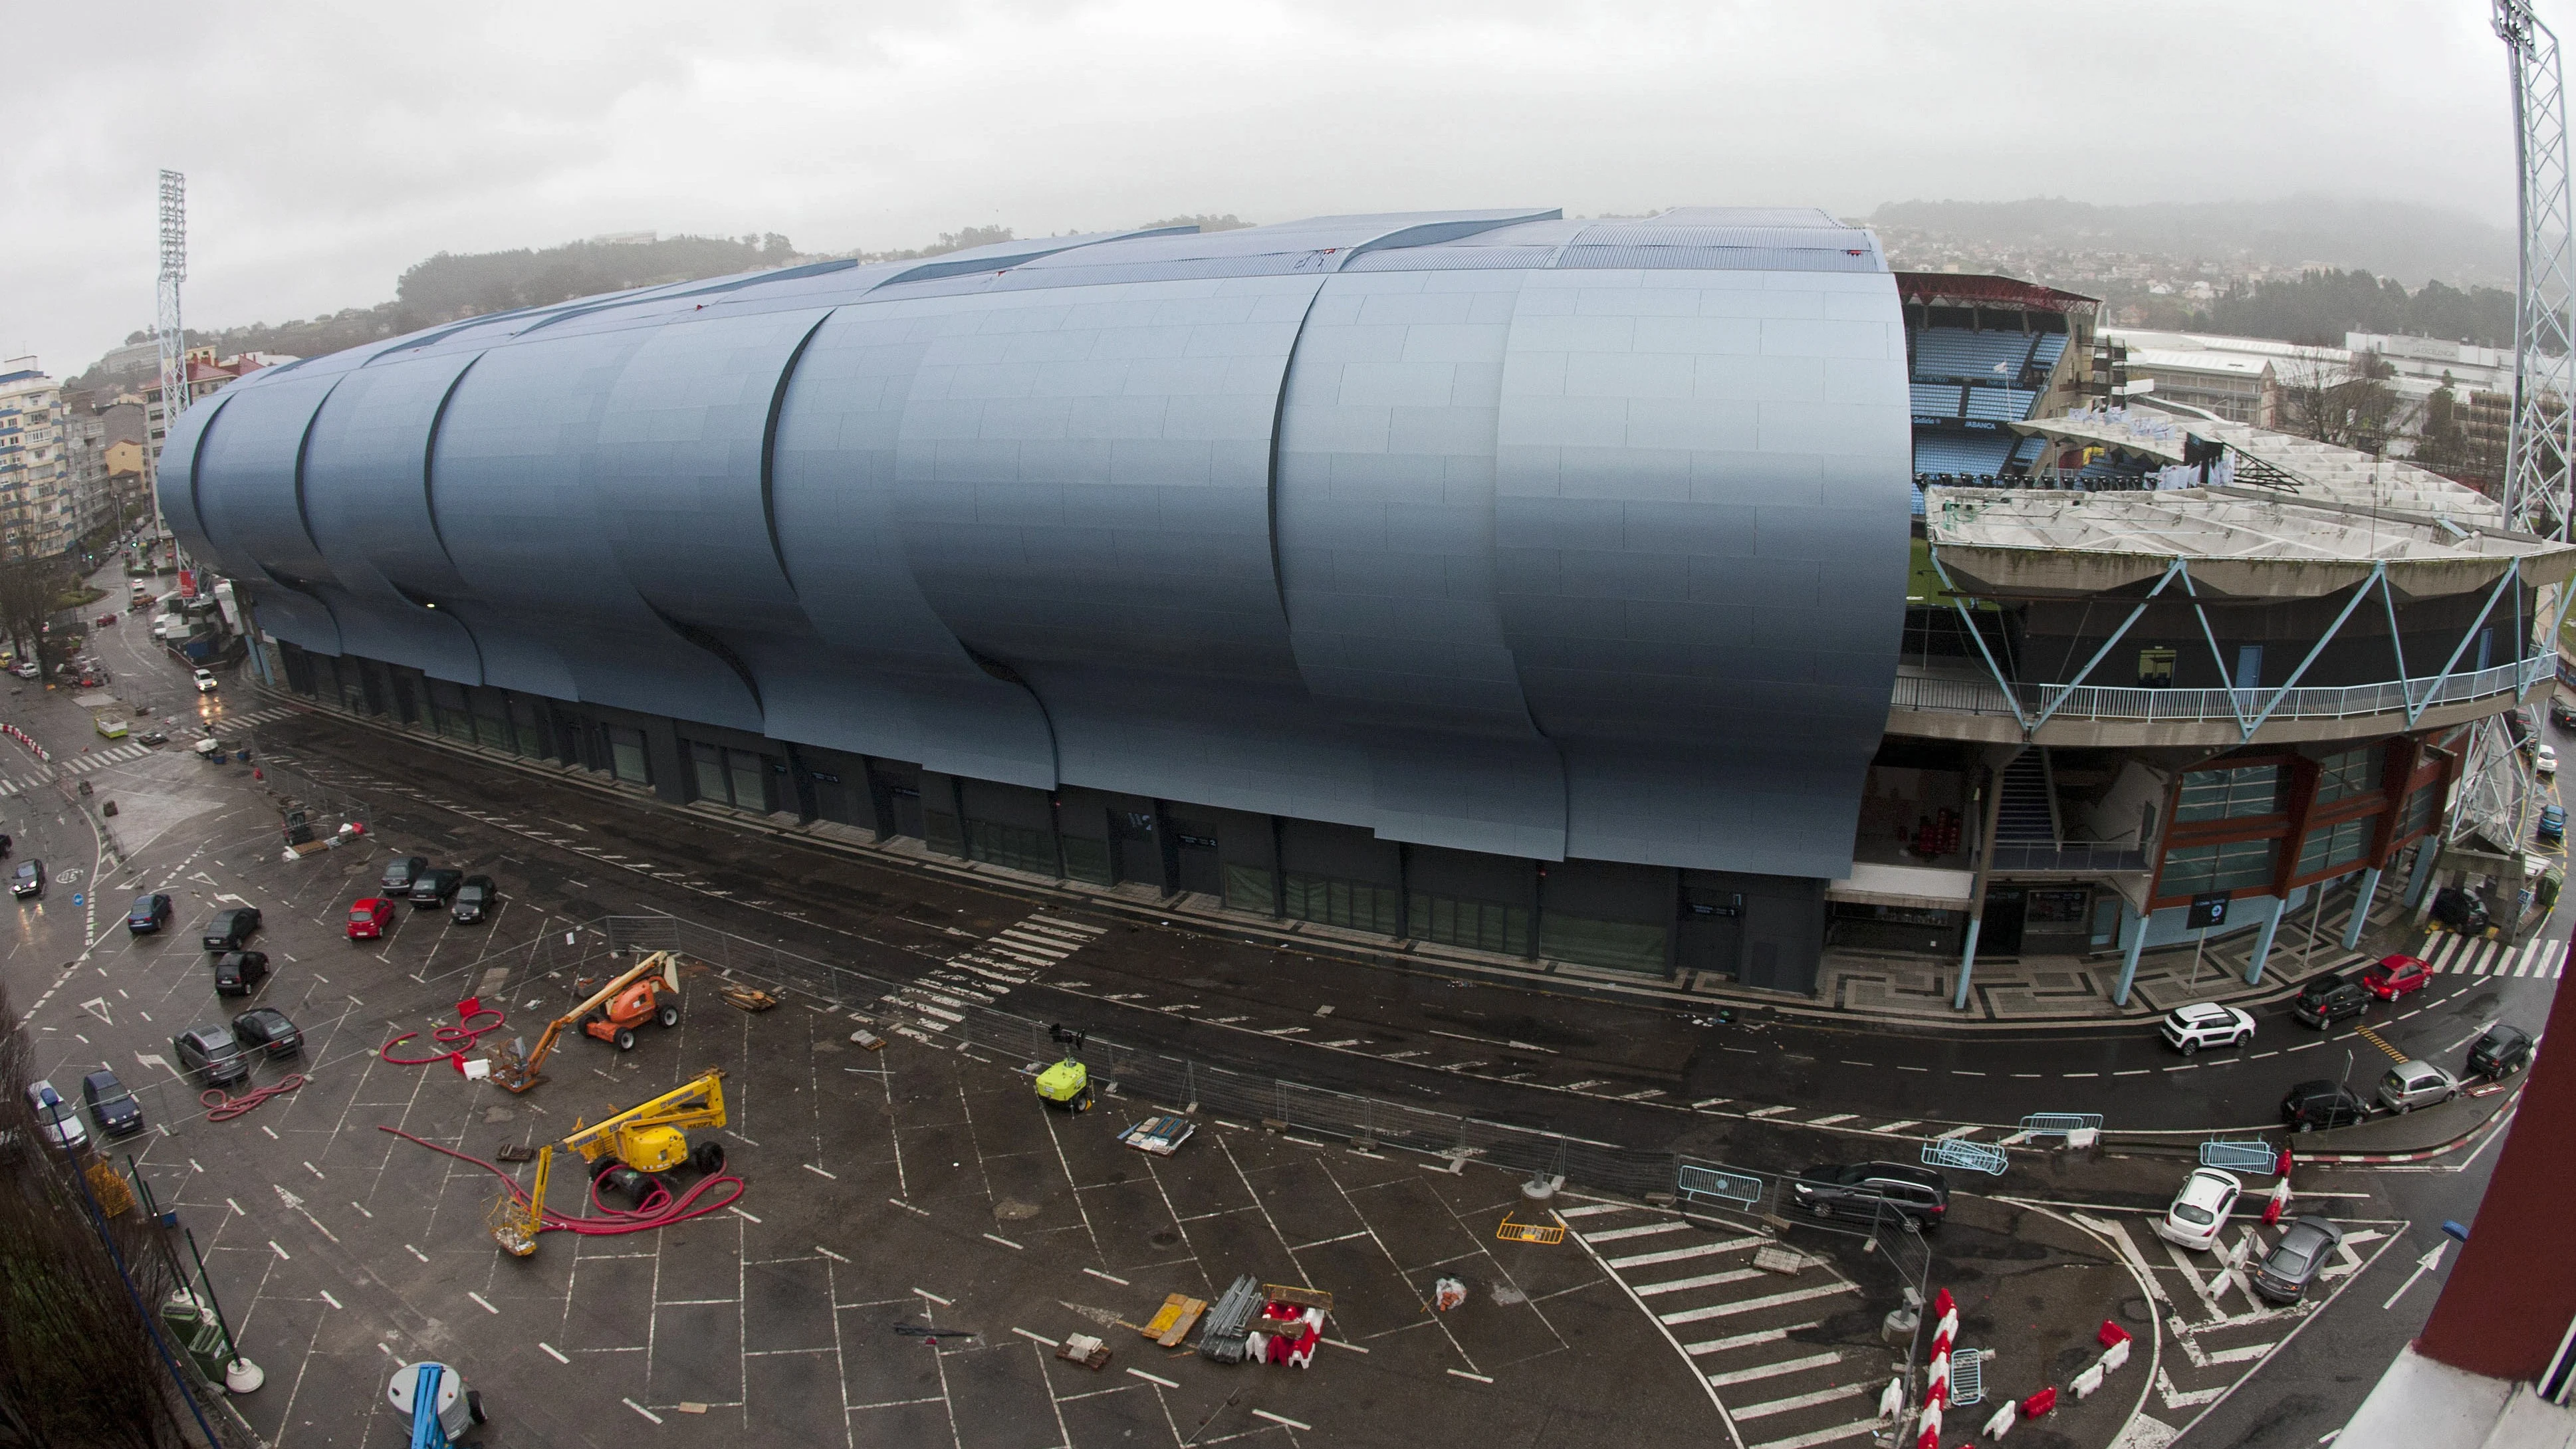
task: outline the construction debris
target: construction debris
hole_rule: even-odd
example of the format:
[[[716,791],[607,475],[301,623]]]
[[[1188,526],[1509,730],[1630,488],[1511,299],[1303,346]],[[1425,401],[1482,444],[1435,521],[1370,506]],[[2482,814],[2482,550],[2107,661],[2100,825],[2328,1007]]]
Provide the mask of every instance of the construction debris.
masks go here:
[[[1155,1340],[1159,1347],[1171,1348],[1179,1345],[1207,1308],[1206,1301],[1177,1293],[1169,1294],[1159,1311],[1145,1324],[1137,1327],[1142,1336]]]
[[[746,1012],[754,1013],[771,1009],[779,1004],[778,999],[765,991],[733,985],[726,985],[718,988],[718,994],[727,1002]]]
[[[1195,1133],[1195,1123],[1188,1118],[1177,1114],[1159,1114],[1143,1119],[1120,1134],[1117,1140],[1126,1145],[1154,1155],[1170,1156]]]
[[[1094,1336],[1082,1334],[1069,1335],[1057,1350],[1056,1357],[1079,1364],[1095,1371],[1105,1368],[1111,1358],[1111,1351],[1103,1340]]]

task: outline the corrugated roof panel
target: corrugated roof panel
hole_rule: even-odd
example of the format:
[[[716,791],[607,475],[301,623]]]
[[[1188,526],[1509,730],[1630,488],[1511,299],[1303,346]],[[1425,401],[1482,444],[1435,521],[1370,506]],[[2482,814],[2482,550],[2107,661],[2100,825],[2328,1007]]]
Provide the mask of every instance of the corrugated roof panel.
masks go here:
[[[1788,207],[1680,207],[1670,209],[1650,219],[1650,223],[1673,226],[1764,227],[1823,228],[1841,227],[1846,224],[1821,209]]]
[[[1554,265],[1560,269],[1613,269],[1844,272],[1876,272],[1884,270],[1875,255],[1853,255],[1841,248],[1810,248],[1622,245],[1604,246],[1582,244],[1566,247]]]
[[[1866,247],[1865,233],[1850,228],[1800,228],[1636,225],[1627,223],[1597,223],[1583,231],[1580,242],[1591,245],[1718,246],[1783,248]]]
[[[1352,273],[1445,270],[1525,269],[1545,268],[1558,248],[1553,243],[1492,246],[1464,243],[1364,253],[1347,261],[1339,270]]]

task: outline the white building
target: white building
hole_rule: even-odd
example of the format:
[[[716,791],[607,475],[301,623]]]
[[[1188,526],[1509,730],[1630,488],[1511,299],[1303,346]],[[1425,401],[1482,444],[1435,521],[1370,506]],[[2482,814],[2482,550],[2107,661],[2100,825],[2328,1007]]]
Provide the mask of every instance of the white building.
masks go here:
[[[57,383],[39,368],[35,357],[23,357],[0,363],[0,558],[52,557],[68,550],[77,539],[62,425],[62,407]]]

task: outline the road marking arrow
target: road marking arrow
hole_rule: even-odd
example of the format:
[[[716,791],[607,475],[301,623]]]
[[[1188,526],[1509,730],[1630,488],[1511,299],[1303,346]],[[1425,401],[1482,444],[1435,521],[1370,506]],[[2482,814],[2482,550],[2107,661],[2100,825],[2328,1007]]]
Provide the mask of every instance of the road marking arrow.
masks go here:
[[[2447,1240],[2436,1244],[2418,1260],[2414,1271],[2383,1304],[2383,1311],[2392,1309],[2397,1301],[2423,1276],[2439,1266],[2448,1244]]]

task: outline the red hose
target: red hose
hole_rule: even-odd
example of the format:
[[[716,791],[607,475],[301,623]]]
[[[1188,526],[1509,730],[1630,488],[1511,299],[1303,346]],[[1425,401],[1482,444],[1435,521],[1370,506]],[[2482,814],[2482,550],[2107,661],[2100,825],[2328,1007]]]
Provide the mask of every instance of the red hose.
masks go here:
[[[390,1040],[378,1049],[380,1058],[392,1065],[427,1065],[447,1061],[461,1066],[464,1053],[477,1048],[481,1036],[504,1025],[506,1018],[496,1009],[482,1008],[462,1018],[457,1026],[441,1025],[433,1029],[433,1040],[447,1049],[439,1054],[419,1059],[395,1058],[388,1054],[393,1048],[419,1035],[418,1031],[405,1033]],[[488,1015],[494,1019],[489,1024],[478,1027],[469,1025],[475,1018]]]
[[[201,1093],[201,1104],[209,1109],[206,1114],[209,1121],[226,1121],[247,1114],[270,1098],[299,1089],[308,1079],[301,1073],[290,1073],[276,1082],[249,1092],[238,1098],[229,1096],[222,1089],[209,1089]]]
[[[610,1209],[599,1201],[597,1180],[590,1184],[590,1201],[598,1216],[572,1217],[547,1209],[542,1212],[539,1230],[569,1231],[584,1236],[622,1235],[665,1227],[722,1210],[737,1201],[747,1186],[743,1179],[729,1173],[700,1178],[688,1191],[675,1197],[657,1179],[641,1205],[633,1211]],[[378,1130],[482,1168],[500,1178],[515,1204],[524,1207],[529,1200],[527,1191],[508,1173],[495,1164],[392,1127],[379,1125]],[[720,1201],[698,1202],[710,1187],[730,1188]]]

